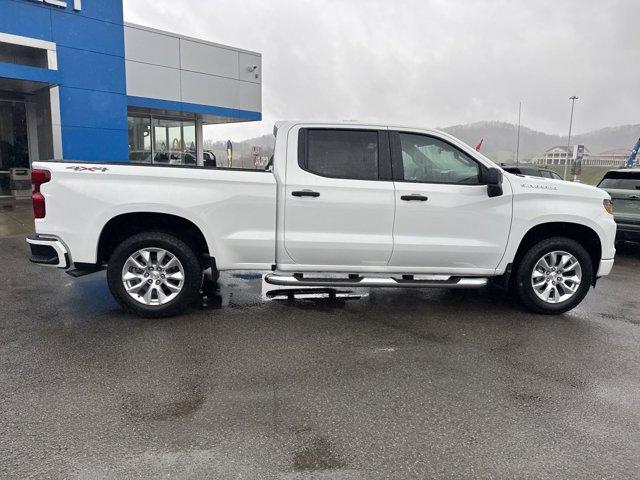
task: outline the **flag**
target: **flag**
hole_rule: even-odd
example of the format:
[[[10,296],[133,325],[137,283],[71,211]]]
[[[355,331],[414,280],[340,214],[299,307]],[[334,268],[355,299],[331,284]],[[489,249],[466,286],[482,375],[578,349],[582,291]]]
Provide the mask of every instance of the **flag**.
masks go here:
[[[633,168],[635,164],[638,152],[640,149],[640,139],[638,139],[638,140],[634,146],[627,160],[626,165],[627,168]]]
[[[483,139],[481,139],[477,146],[475,148],[476,151],[480,152],[481,148],[483,144]]]
[[[574,160],[572,169],[572,173],[575,177],[582,174],[582,164],[584,156],[585,149],[585,145],[574,145],[573,161]]]
[[[228,140],[227,143],[227,151],[228,167],[230,168],[232,167],[233,155],[233,146],[231,140]]]

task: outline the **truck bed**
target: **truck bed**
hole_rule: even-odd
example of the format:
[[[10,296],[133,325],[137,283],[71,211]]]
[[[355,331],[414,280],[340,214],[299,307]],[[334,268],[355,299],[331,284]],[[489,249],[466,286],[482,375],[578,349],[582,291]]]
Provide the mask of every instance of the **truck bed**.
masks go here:
[[[73,254],[73,262],[96,263],[99,236],[105,226],[113,217],[133,212],[150,212],[177,216],[191,222],[201,230],[208,243],[209,251],[215,252],[219,269],[269,269],[275,258],[276,201],[276,182],[272,173],[265,171],[193,168],[152,165],[63,162],[34,162],[33,168],[50,170],[52,180],[41,187],[46,200],[46,218],[36,221],[36,233],[62,237]]]

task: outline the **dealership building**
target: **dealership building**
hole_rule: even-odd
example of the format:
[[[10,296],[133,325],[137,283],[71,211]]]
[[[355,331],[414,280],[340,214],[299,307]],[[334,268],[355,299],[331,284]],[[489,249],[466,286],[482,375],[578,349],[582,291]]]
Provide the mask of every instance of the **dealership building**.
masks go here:
[[[123,22],[123,0],[0,0],[0,195],[8,195],[11,169],[26,169],[34,161],[42,159],[205,165],[208,159],[202,140],[203,125],[261,120],[261,54],[185,36],[188,32],[172,33]]]

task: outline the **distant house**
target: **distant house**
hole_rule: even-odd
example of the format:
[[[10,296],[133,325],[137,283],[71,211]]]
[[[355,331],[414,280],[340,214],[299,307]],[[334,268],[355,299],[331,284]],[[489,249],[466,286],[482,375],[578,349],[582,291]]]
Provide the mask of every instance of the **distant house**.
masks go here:
[[[554,146],[546,151],[541,155],[533,158],[532,163],[540,165],[565,165],[568,159],[570,165],[572,161],[574,148],[572,145],[569,149],[567,146]],[[586,161],[590,158],[591,154],[589,150],[585,148],[583,163],[583,165],[586,165]]]
[[[583,166],[603,166],[616,168],[624,165],[630,153],[629,149],[618,149],[610,150],[597,154],[592,154],[586,147],[584,157],[582,162]],[[532,163],[545,166],[558,165],[564,166],[567,161],[570,166],[573,161],[573,153],[574,147],[560,146],[556,146],[549,149],[542,154],[533,158]]]

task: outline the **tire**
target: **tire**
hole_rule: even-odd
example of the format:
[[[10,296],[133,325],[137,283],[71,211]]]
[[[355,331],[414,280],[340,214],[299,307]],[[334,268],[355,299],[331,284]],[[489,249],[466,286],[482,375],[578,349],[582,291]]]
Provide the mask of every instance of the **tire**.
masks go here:
[[[525,307],[533,312],[543,314],[561,314],[575,308],[586,296],[592,284],[593,276],[593,268],[591,259],[585,248],[577,242],[571,239],[562,237],[553,237],[541,241],[533,245],[526,251],[517,268],[515,280],[515,288],[519,298]],[[576,260],[579,266],[569,270]],[[557,259],[557,265],[552,265],[553,258]],[[581,276],[578,287],[575,279]],[[539,286],[534,289],[534,281]],[[561,264],[566,261],[565,269]],[[549,296],[546,301],[542,297]],[[565,300],[562,296],[568,296]]]
[[[107,279],[110,291],[117,301],[125,310],[145,318],[162,318],[180,314],[194,303],[199,294],[202,281],[202,267],[197,255],[193,248],[178,238],[162,232],[144,232],[130,237],[117,246],[110,258],[107,270]],[[134,278],[127,283],[132,293],[128,293],[125,284],[125,275]],[[145,255],[150,258],[145,261]],[[141,285],[145,282],[148,286]]]

